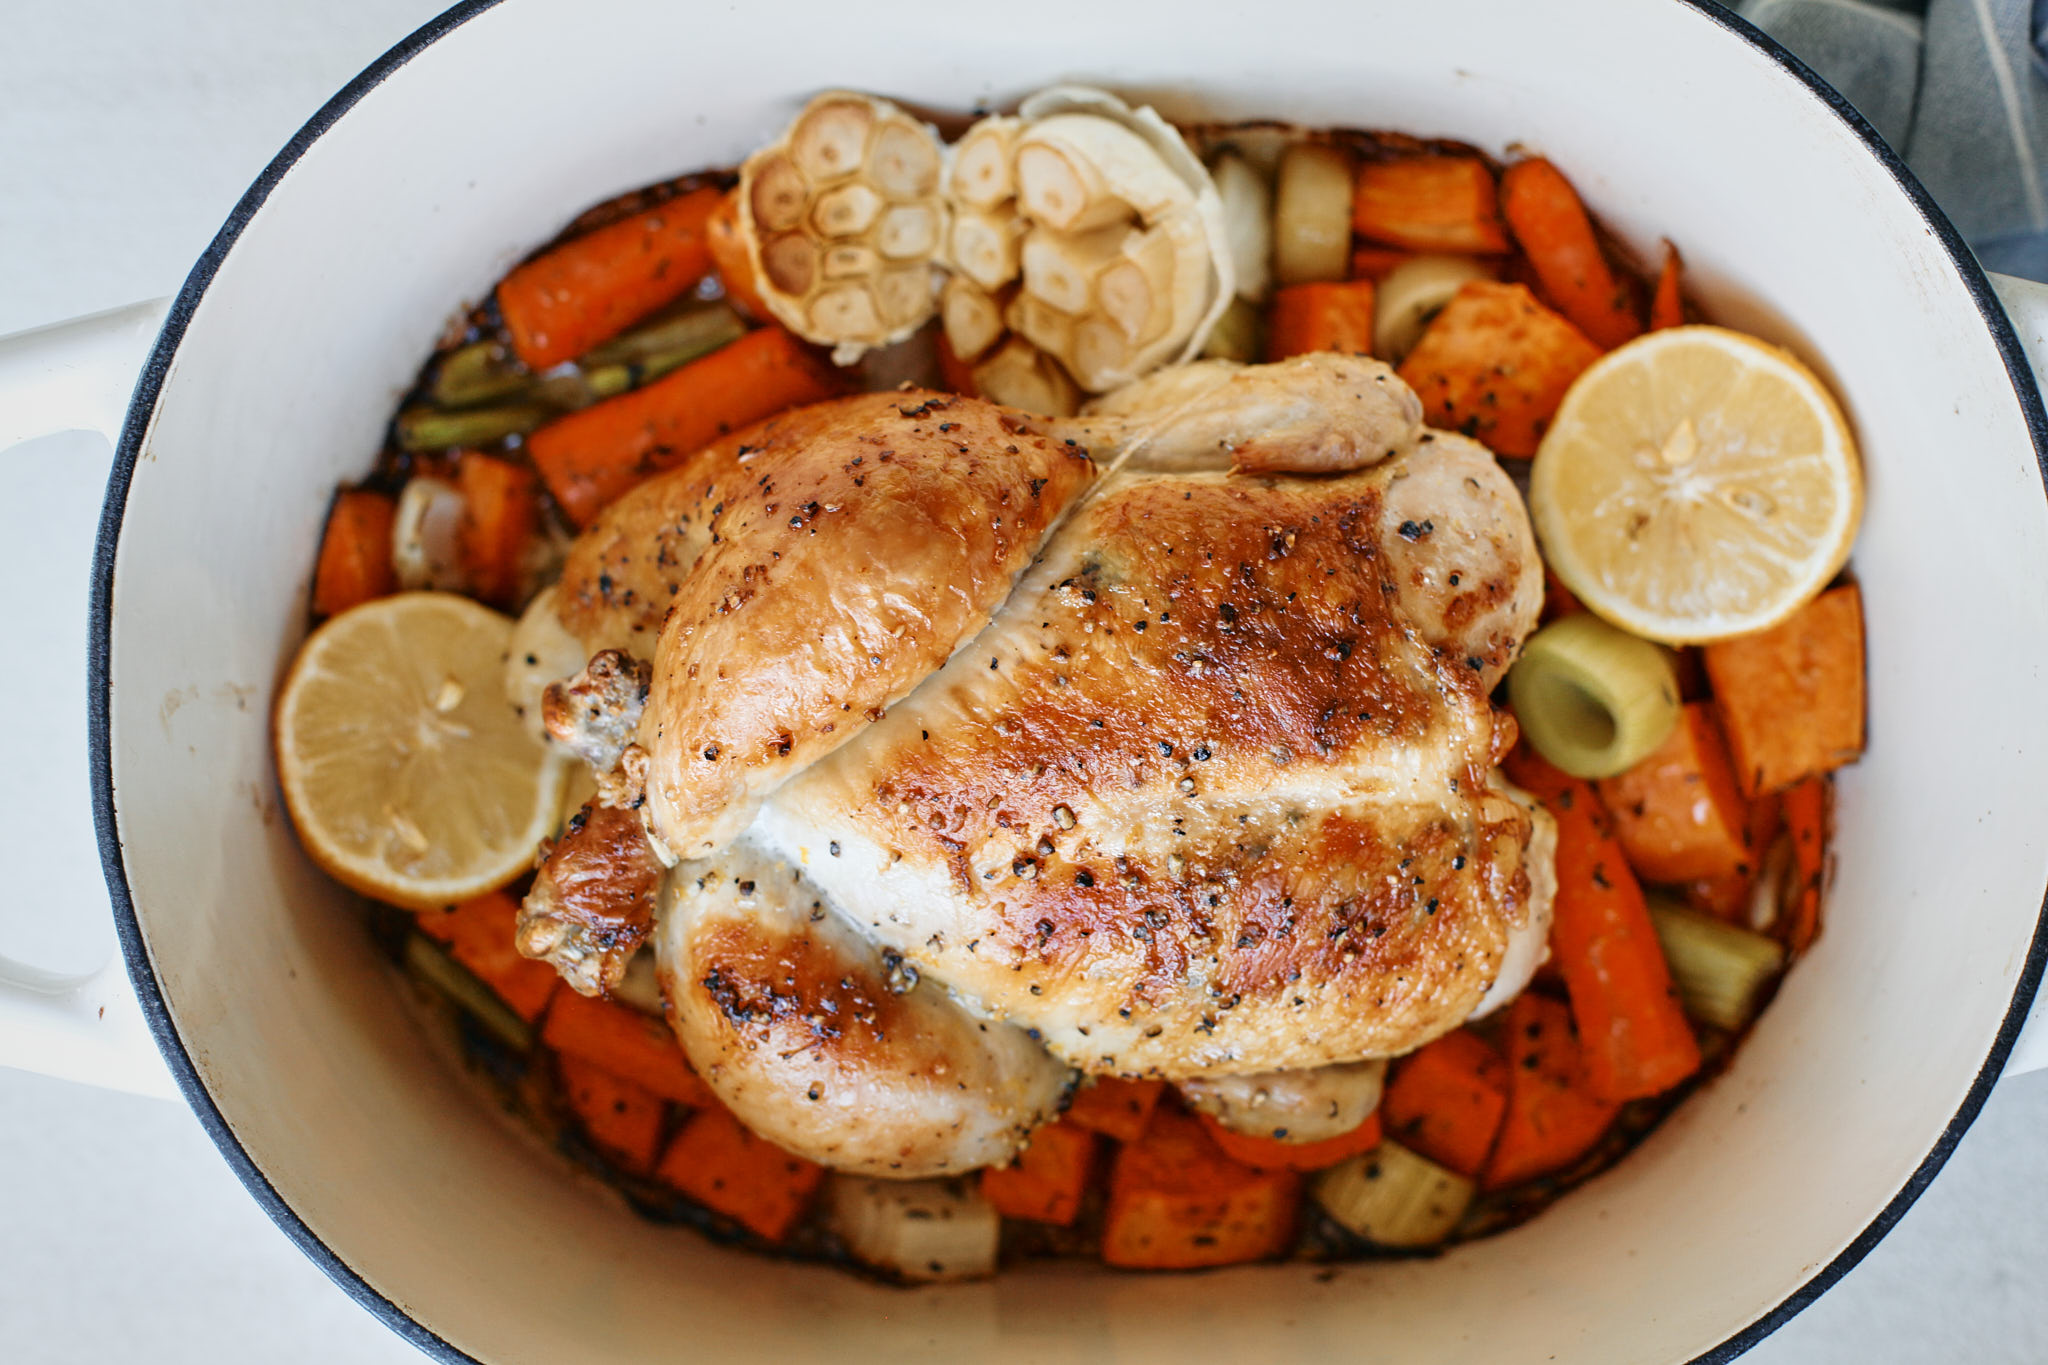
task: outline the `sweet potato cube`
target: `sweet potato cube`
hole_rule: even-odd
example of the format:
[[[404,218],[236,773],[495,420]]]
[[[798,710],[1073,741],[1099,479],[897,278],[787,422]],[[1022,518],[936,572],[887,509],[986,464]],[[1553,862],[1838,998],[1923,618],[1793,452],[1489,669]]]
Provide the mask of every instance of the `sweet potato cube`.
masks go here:
[[[316,616],[327,617],[398,590],[392,554],[395,501],[386,494],[364,490],[341,490],[335,497],[321,542],[312,590],[312,605]]]
[[[1598,348],[1562,316],[1542,305],[1525,285],[1479,280],[1466,283],[1431,323],[1399,368],[1400,375],[1421,397],[1429,424],[1470,435],[1501,456],[1532,457],[1569,385],[1600,356]]]
[[[1288,286],[1276,291],[1269,316],[1266,350],[1268,362],[1323,350],[1369,356],[1374,345],[1375,285],[1369,279],[1340,282],[1316,282]]]
[[[1281,1255],[1292,1243],[1301,1178],[1293,1172],[1259,1172],[1229,1159],[1214,1145],[1198,1121],[1178,1111],[1164,1110],[1154,1115],[1143,1138],[1120,1148],[1111,1177],[1101,1250],[1104,1263],[1128,1268],[1180,1269],[1233,1264]]]
[[[542,1029],[541,1042],[561,1055],[585,1059],[662,1097],[690,1107],[711,1106],[716,1102],[708,1088],[690,1067],[678,1040],[666,1024],[616,1002],[591,999],[566,989],[559,993]]]
[[[519,1017],[531,1023],[539,1019],[560,982],[552,965],[521,956],[513,942],[519,904],[504,892],[491,892],[440,912],[422,912],[415,921],[421,932],[443,945],[454,959],[493,990]]]
[[[658,1152],[665,1107],[662,1099],[643,1087],[578,1057],[558,1056],[557,1069],[566,1103],[594,1144],[630,1172],[644,1175],[653,1169]]]
[[[1852,583],[1826,592],[1781,624],[1754,635],[1707,645],[1703,654],[1728,741],[1738,785],[1747,796],[1782,790],[1803,778],[1822,775],[1855,760],[1863,751],[1865,722],[1863,622],[1858,588]]]
[[[1072,1224],[1079,1211],[1093,1165],[1098,1135],[1068,1121],[1043,1125],[1033,1133],[1028,1146],[1006,1167],[984,1169],[981,1178],[982,1195],[1003,1217],[1060,1225]]]
[[[1485,1164],[1506,1111],[1508,1093],[1507,1065],[1499,1053],[1478,1035],[1459,1028],[1396,1063],[1380,1112],[1391,1138],[1462,1176],[1476,1177]]]
[[[1503,1023],[1508,1053],[1509,1090],[1506,1117],[1480,1181],[1483,1190],[1493,1191],[1563,1169],[1587,1154],[1598,1143],[1620,1110],[1618,1104],[1595,1098],[1584,1089],[1579,1043],[1572,1029],[1571,1012],[1564,1004],[1526,993],[1509,1006]]]
[[[1144,1133],[1164,1088],[1163,1082],[1102,1077],[1076,1091],[1064,1116],[1067,1121],[1122,1142],[1134,1142]]]
[[[1374,242],[1420,252],[1497,253],[1510,249],[1507,233],[1499,208],[1497,186],[1492,170],[1477,157],[1420,155],[1359,164],[1354,177],[1353,228],[1357,235]]]
[[[1631,867],[1642,881],[1666,883],[1744,875],[1749,871],[1753,856],[1747,841],[1747,808],[1737,788],[1713,708],[1708,702],[1687,703],[1666,741],[1633,768],[1595,784],[1614,819],[1615,832]]]
[[[736,1221],[770,1242],[782,1240],[806,1210],[824,1174],[823,1169],[756,1136],[723,1107],[712,1106],[691,1115],[663,1155],[655,1175],[665,1184]]]

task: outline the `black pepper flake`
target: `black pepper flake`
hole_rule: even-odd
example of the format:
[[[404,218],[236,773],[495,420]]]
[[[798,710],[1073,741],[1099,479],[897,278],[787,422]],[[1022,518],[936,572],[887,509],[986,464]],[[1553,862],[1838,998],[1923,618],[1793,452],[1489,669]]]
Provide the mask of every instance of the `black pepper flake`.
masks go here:
[[[828,846],[830,856],[835,857],[841,856],[841,844],[837,841],[831,841]]]
[[[706,747],[702,752],[702,757],[708,761],[714,761],[718,758],[720,751],[719,746],[714,744]]]
[[[1408,520],[1400,524],[1398,531],[1402,538],[1411,542],[1415,542],[1428,535],[1433,531],[1433,523],[1427,520],[1419,522]]]

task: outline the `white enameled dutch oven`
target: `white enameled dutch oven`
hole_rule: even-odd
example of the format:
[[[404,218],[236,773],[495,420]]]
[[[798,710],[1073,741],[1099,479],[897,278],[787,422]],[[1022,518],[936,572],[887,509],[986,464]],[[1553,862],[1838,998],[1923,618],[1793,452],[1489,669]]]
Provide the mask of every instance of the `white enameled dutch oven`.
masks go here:
[[[392,50],[312,117],[237,207],[175,301],[0,342],[0,442],[100,422],[119,439],[100,532],[91,605],[90,756],[99,839],[136,1011],[117,965],[81,982],[14,971],[0,995],[0,1060],[136,1088],[150,1085],[149,1037],[248,1189],[312,1258],[371,1311],[436,1358],[571,1365],[669,1360],[1231,1360],[1671,1362],[1730,1358],[1791,1316],[1868,1251],[1933,1176],[2014,1054],[2044,958],[2039,925],[2048,860],[2048,511],[2041,460],[2048,433],[2025,347],[2042,355],[2043,294],[2011,286],[2014,325],[1950,226],[1860,118],[1785,53],[1719,9],[1680,1],[1272,0],[1249,6],[1051,0],[1015,10],[907,0],[714,6],[655,0],[522,0],[461,5]],[[1552,155],[1621,235],[1645,250],[1669,233],[1714,315],[1788,343],[1834,379],[1861,436],[1871,496],[1855,563],[1868,613],[1870,754],[1842,776],[1829,923],[1733,1064],[1624,1162],[1525,1227],[1431,1260],[1150,1277],[1041,1265],[973,1285],[900,1292],[819,1267],[760,1260],[646,1223],[490,1115],[422,1043],[346,894],[302,857],[274,796],[265,702],[304,631],[308,575],[331,488],[365,469],[390,411],[447,317],[584,204],[691,167],[736,162],[819,88],[842,84],[964,110],[1073,76],[1156,101],[1168,112],[1397,128]]]

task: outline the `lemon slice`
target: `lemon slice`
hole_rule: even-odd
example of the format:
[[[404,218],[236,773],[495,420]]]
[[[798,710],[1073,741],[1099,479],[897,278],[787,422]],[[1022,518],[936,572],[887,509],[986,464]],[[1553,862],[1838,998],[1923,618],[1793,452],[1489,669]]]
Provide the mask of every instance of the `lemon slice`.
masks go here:
[[[525,870],[556,821],[565,765],[530,735],[504,694],[502,673],[513,621],[468,599],[445,593],[417,592],[385,597],[342,613],[319,628],[303,645],[278,696],[273,739],[283,795],[304,847],[325,872],[367,895],[412,909],[438,908],[498,888]]]
[[[1708,325],[1654,331],[1611,352],[1583,373],[1569,390],[1539,448],[1531,474],[1530,512],[1548,564],[1583,605],[1627,631],[1668,644],[1700,643],[1758,632],[1784,620],[1824,588],[1846,561],[1862,512],[1862,483],[1856,447],[1840,409],[1822,382],[1788,353],[1740,333]]]

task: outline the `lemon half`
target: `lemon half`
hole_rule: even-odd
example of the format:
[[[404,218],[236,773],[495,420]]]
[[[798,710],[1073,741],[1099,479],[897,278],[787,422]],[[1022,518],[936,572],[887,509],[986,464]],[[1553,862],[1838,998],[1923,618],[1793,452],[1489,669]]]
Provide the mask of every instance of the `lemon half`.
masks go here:
[[[511,620],[468,599],[447,593],[415,592],[383,598],[342,613],[319,628],[303,645],[278,696],[273,741],[284,798],[305,849],[329,875],[374,898],[417,909],[438,908],[498,888],[524,871],[555,824],[565,765],[529,734],[505,695],[502,679]]]
[[[1744,334],[1708,325],[1654,331],[1611,352],[1583,373],[1568,392],[1538,450],[1531,473],[1530,511],[1548,565],[1587,608],[1631,633],[1669,644],[1700,643],[1754,633],[1785,620],[1824,588],[1847,560],[1862,512],[1862,478],[1854,440],[1838,405],[1819,378],[1787,352]]]

